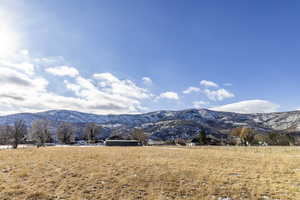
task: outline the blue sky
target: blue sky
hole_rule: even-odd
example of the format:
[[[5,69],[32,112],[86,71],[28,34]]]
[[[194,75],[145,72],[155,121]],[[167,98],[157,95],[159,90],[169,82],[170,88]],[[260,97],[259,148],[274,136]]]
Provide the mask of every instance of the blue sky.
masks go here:
[[[69,109],[102,114],[137,113],[163,109],[205,108],[246,113],[294,110],[300,108],[300,100],[298,84],[300,69],[300,44],[299,35],[300,1],[223,1],[135,0],[91,0],[87,1],[71,0],[0,0],[0,74],[0,83],[5,86],[0,89],[0,114],[20,112],[36,112],[51,109]]]

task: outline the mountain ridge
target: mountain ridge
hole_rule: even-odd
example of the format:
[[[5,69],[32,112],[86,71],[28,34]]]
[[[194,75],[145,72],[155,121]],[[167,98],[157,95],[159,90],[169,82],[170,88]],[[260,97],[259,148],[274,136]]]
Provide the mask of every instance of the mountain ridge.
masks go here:
[[[73,124],[80,130],[84,127],[86,123],[94,122],[103,126],[105,131],[105,138],[114,133],[122,134],[127,136],[136,128],[142,128],[149,134],[150,138],[164,140],[178,138],[194,138],[202,128],[206,129],[208,133],[217,137],[225,137],[234,127],[246,126],[250,127],[260,132],[265,133],[274,131],[291,132],[300,132],[300,111],[277,112],[271,113],[266,113],[246,114],[230,112],[216,111],[205,109],[186,109],[177,111],[167,110],[162,110],[139,114],[127,114],[115,115],[117,114],[103,115],[93,114],[70,110],[51,110],[35,113],[22,113],[0,116],[0,125],[11,125],[17,120],[23,119],[29,127],[34,120],[42,119],[46,119],[50,121],[54,129],[57,125],[63,122],[68,122]],[[81,131],[78,131],[79,136]]]

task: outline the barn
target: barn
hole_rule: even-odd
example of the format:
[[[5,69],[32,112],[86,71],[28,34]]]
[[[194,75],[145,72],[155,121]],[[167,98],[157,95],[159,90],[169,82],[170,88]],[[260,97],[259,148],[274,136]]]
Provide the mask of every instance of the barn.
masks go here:
[[[107,146],[139,146],[139,142],[136,140],[107,140],[103,143]]]

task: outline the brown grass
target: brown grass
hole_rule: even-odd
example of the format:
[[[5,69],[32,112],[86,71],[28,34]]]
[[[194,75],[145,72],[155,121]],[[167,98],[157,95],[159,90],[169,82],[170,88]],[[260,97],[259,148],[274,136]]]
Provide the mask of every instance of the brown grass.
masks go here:
[[[221,199],[221,197],[229,197],[233,199],[300,199],[300,148],[294,147],[212,147],[190,148],[164,147],[96,147],[89,148],[71,147],[51,147],[38,149],[34,148],[12,150],[0,150],[0,200],[7,200],[15,199],[22,200],[46,200],[67,199],[78,200],[113,199],[117,200],[142,199],[156,200],[169,199]]]

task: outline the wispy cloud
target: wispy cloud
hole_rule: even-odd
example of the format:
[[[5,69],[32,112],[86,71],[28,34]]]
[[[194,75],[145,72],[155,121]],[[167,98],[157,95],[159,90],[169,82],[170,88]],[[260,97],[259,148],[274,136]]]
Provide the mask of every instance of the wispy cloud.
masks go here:
[[[56,67],[46,68],[46,72],[50,73],[54,75],[61,76],[66,76],[75,77],[79,75],[79,74],[78,70],[73,67],[65,66],[60,66]]]
[[[232,83],[224,83],[223,85],[227,87],[229,87],[233,85]]]
[[[200,85],[207,87],[212,87],[217,88],[220,86],[218,84],[212,81],[205,80],[201,80],[203,81],[200,81]]]
[[[193,92],[199,92],[200,90],[200,88],[191,86],[192,87],[190,87],[183,91],[183,94],[189,94]]]
[[[196,108],[203,108],[203,107],[208,105],[211,104],[207,101],[194,101],[193,103],[193,107]]]

